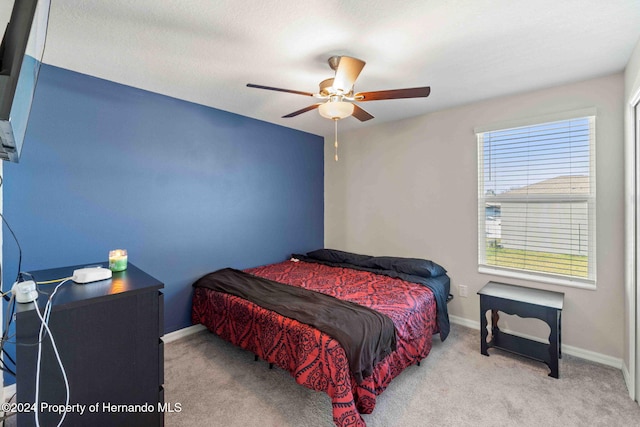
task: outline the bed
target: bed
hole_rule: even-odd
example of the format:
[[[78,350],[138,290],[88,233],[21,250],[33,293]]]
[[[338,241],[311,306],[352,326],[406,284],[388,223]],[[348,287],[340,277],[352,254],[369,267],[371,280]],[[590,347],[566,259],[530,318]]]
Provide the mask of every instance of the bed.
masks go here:
[[[203,325],[222,338],[255,354],[264,360],[288,371],[298,383],[311,389],[327,393],[331,399],[335,424],[342,427],[366,425],[360,414],[372,413],[377,398],[397,375],[409,366],[418,363],[430,353],[433,334],[439,333],[443,341],[449,330],[446,302],[449,291],[449,279],[444,268],[430,261],[404,258],[374,257],[327,249],[322,249],[302,255],[296,253],[289,261],[248,269],[243,272],[222,270],[204,276],[195,282],[192,309],[192,321]],[[300,288],[299,292],[322,294],[323,298],[361,306],[391,320],[395,334],[392,349],[385,343],[384,352],[370,359],[371,369],[353,369],[353,349],[319,327],[281,314],[279,308],[267,309],[261,300],[252,303],[242,292],[235,294],[226,288],[208,287],[222,273],[232,273],[251,281],[250,276],[263,283],[256,283],[272,294],[272,285]],[[244,283],[237,286],[243,291]]]

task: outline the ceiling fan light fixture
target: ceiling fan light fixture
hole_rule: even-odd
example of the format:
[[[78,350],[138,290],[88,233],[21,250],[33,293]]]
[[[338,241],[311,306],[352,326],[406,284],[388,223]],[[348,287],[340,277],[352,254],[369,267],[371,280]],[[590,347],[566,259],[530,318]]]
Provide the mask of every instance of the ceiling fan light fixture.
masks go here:
[[[318,108],[319,112],[321,116],[330,119],[342,119],[347,117],[353,114],[354,108],[354,104],[348,102],[340,101],[335,102],[328,102],[321,104]]]

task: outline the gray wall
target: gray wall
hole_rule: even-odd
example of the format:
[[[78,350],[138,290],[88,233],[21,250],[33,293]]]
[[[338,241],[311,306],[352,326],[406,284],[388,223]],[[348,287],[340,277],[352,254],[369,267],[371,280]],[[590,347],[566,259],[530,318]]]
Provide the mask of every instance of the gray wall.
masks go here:
[[[625,347],[623,372],[632,396],[637,400],[640,393],[640,370],[638,370],[638,355],[640,348],[636,334],[640,327],[640,316],[638,316],[638,303],[640,299],[640,295],[637,291],[635,272],[637,258],[636,253],[636,240],[633,234],[637,233],[635,215],[637,200],[637,193],[634,183],[636,170],[640,165],[636,165],[636,156],[634,114],[630,104],[640,89],[640,40],[636,45],[625,70],[625,90],[624,94],[625,116],[625,210],[626,216],[625,221],[626,241],[625,296],[624,325]]]
[[[479,322],[479,301],[476,293],[488,280],[498,280],[565,293],[565,308],[563,314],[563,344],[606,355],[619,362],[623,355],[624,234],[623,175],[623,108],[624,76],[620,73],[595,79],[513,96],[489,100],[401,121],[386,123],[341,134],[340,161],[334,163],[332,151],[333,138],[325,138],[325,246],[374,255],[392,255],[430,258],[448,268],[455,294],[459,284],[469,286],[468,298],[456,297],[449,306],[451,314],[469,322]],[[597,217],[597,291],[491,276],[478,273],[477,214],[477,151],[474,127],[592,107],[597,109],[596,129]],[[505,316],[507,329],[542,337],[549,331],[541,323]]]

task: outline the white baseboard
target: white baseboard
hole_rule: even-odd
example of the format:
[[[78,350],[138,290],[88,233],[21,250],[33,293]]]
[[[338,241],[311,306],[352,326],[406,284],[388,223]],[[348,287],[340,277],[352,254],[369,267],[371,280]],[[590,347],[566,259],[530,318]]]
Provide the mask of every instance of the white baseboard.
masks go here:
[[[451,323],[453,323],[473,329],[480,330],[480,323],[479,321],[475,321],[465,318],[449,314],[449,318]]]
[[[197,324],[181,329],[180,329],[164,335],[162,338],[164,343],[169,343],[178,339],[194,334],[206,329],[205,325]]]
[[[564,344],[562,344],[561,349],[562,353],[616,368],[622,370],[623,366],[623,362],[622,359],[584,349]],[[449,317],[451,322],[459,325],[478,330],[480,330],[480,321],[475,321],[450,314]],[[540,342],[546,342],[540,338],[505,329],[504,332],[524,338]]]

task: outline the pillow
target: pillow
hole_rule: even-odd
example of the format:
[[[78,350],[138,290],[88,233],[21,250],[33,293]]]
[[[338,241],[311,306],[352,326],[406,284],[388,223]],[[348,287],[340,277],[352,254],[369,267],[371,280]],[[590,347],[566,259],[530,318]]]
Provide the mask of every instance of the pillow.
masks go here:
[[[307,253],[307,257],[316,260],[340,264],[346,263],[366,268],[397,271],[396,272],[428,278],[440,276],[446,273],[446,270],[441,266],[429,260],[413,258],[393,257],[385,256],[375,257],[367,255],[363,255],[332,249],[320,249]]]
[[[348,263],[358,265],[372,257],[368,255],[363,255],[331,249],[320,249],[307,253],[307,257],[318,260],[335,263]]]
[[[403,273],[427,278],[440,276],[446,273],[446,270],[441,266],[429,260],[413,258],[389,257],[372,257],[366,261],[367,267],[372,268],[378,268],[388,270],[393,270],[399,273]]]

